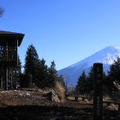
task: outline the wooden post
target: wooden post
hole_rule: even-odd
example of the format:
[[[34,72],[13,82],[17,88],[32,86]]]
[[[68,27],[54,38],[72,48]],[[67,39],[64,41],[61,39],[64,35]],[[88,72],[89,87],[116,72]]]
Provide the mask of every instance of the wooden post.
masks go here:
[[[5,90],[8,90],[8,67],[6,67],[5,72]]]
[[[77,103],[78,99],[78,96],[75,96],[75,100]]]
[[[16,66],[18,66],[18,40],[17,38],[16,45]]]
[[[118,104],[118,111],[120,111],[120,104]]]
[[[93,67],[94,67],[94,78],[93,83],[94,97],[93,103],[94,107],[93,106],[94,110],[94,120],[103,120],[103,93],[102,89],[103,79],[103,64],[99,63],[95,63]]]

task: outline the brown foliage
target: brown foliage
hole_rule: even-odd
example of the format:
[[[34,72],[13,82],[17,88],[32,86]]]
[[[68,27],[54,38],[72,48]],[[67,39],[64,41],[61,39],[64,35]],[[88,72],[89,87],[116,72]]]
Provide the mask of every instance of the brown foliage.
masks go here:
[[[55,90],[60,98],[61,102],[63,102],[65,98],[65,94],[66,90],[62,83],[58,81],[56,81],[55,85],[56,83],[55,88]]]

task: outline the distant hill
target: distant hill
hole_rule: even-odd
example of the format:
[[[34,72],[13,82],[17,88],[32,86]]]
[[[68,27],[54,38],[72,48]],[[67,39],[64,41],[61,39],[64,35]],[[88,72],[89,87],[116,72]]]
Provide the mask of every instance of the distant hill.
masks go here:
[[[67,85],[70,86],[75,86],[77,82],[80,75],[82,74],[83,70],[85,70],[85,73],[88,74],[88,73],[93,65],[93,64],[98,62],[99,63],[103,63],[104,71],[106,74],[109,71],[111,63],[112,65],[115,59],[116,60],[119,56],[120,58],[120,47],[114,46],[110,46],[108,47],[107,47],[103,49],[88,57],[76,63],[65,68],[58,71],[58,75],[63,75],[64,79],[65,77],[65,83],[67,80]]]

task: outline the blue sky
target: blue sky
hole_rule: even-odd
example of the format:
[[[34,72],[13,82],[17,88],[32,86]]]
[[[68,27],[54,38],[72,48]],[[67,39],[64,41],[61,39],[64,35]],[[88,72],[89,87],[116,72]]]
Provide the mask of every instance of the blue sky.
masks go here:
[[[28,46],[33,43],[39,55],[40,59],[44,58],[48,66],[50,65],[51,61],[55,61],[57,70],[64,68],[85,58],[107,46],[120,46],[120,0],[0,0],[0,5],[5,11],[3,15],[0,19],[0,30],[10,31],[14,32],[23,33],[25,34],[24,40],[19,48],[19,55],[23,66],[24,64],[24,60]]]

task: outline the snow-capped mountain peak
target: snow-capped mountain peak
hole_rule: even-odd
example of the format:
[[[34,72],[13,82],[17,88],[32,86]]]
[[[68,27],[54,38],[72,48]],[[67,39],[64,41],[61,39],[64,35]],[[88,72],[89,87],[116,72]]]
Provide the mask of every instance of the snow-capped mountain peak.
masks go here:
[[[87,75],[88,73],[89,72],[91,67],[92,67],[94,63],[103,63],[105,73],[106,71],[106,74],[109,69],[110,65],[114,63],[114,60],[117,60],[118,57],[120,57],[120,47],[116,46],[109,46],[101,50],[86,58],[74,64],[63,69],[59,71],[58,72],[59,75],[68,76],[69,80],[67,81],[69,81],[69,85],[76,85],[78,78],[81,74],[84,69],[86,73]]]

